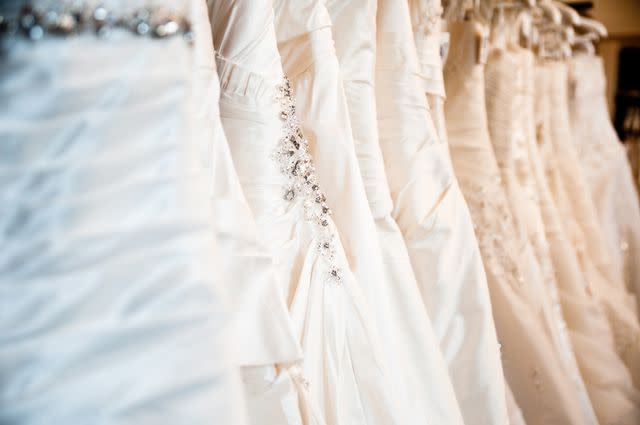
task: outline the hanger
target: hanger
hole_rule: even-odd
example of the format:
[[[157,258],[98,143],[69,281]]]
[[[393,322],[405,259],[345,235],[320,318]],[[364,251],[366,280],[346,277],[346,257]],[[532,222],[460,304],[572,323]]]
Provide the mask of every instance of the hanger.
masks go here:
[[[600,22],[594,19],[589,18],[585,17],[581,17],[579,23],[575,26],[580,29],[587,33],[596,35],[598,39],[606,38],[608,36],[608,32],[605,26]]]

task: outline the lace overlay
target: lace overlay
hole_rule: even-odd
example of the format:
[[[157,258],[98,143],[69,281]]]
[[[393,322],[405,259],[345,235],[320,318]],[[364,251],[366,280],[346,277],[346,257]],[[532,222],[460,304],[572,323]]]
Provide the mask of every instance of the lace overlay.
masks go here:
[[[516,234],[515,224],[502,187],[502,180],[499,176],[495,176],[487,184],[481,185],[474,182],[468,182],[464,180],[460,180],[469,207],[485,267],[489,271],[502,281],[507,282],[516,289],[520,288],[526,283],[520,271],[520,267],[513,254],[521,251],[515,245],[511,236]]]

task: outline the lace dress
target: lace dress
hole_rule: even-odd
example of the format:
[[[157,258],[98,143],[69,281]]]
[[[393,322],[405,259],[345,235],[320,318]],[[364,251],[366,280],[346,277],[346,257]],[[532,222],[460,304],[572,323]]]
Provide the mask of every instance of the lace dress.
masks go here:
[[[139,29],[163,33],[162,39],[152,39],[150,33],[90,20],[110,13],[130,24],[131,2],[110,1],[108,9],[91,2],[55,2],[34,3],[34,14],[23,13],[24,34],[1,35],[0,86],[0,183],[2,258],[0,262],[0,366],[2,373],[0,397],[0,422],[15,424],[76,424],[99,423],[140,424],[212,423],[245,424],[239,377],[230,366],[226,294],[217,273],[211,206],[208,197],[213,172],[210,158],[204,155],[221,135],[194,113],[200,91],[192,46],[183,38],[186,20],[200,9],[197,2],[135,2],[150,7],[150,17],[159,18],[157,5],[173,8],[169,26],[160,27],[142,18]],[[1,2],[0,13],[10,22],[24,2]],[[59,35],[77,27],[78,20],[86,26],[75,34]],[[71,15],[75,7],[85,7],[83,14]],[[217,99],[217,86],[205,94]]]
[[[583,425],[586,421],[564,373],[559,373],[556,351],[546,329],[537,315],[540,298],[540,288],[524,274],[527,264],[523,255],[527,246],[519,237],[488,134],[485,106],[485,86],[483,56],[477,49],[479,36],[487,30],[474,20],[450,24],[451,49],[445,70],[445,83],[447,95],[445,110],[452,159],[458,180],[469,205],[485,266],[498,336],[502,345],[503,363],[507,380],[528,424],[571,423]]]
[[[538,318],[546,329],[557,352],[558,374],[564,375],[568,383],[572,383],[576,403],[574,407],[580,406],[587,423],[597,424],[597,419],[581,376],[566,327],[558,294],[558,288],[537,197],[537,191],[527,149],[526,138],[527,123],[525,114],[530,111],[525,108],[527,84],[524,79],[532,76],[533,54],[528,50],[521,48],[510,39],[508,23],[493,31],[493,41],[485,72],[485,89],[489,132],[516,226],[529,251],[528,259],[531,271],[527,280],[532,285],[537,285],[539,301],[537,313]],[[513,21],[518,21],[515,15]]]
[[[619,141],[609,117],[605,94],[605,80],[602,59],[594,56],[579,55],[573,58],[571,66],[571,78],[570,109],[573,137],[590,193],[596,207],[599,221],[608,243],[608,247],[614,267],[622,272],[627,288],[636,295],[636,301],[640,295],[640,263],[634,260],[640,257],[640,208],[632,172],[627,159],[625,149]]]
[[[394,381],[394,394],[402,401],[403,423],[443,423],[450,424],[463,423],[445,362],[420,293],[401,231],[392,215],[393,205],[389,191],[382,155],[378,141],[375,98],[376,22],[376,0],[327,1],[327,6],[332,19],[334,39],[346,96],[355,148],[363,181],[382,251],[386,294],[389,305],[391,333],[385,336],[385,341],[397,348],[397,356],[391,360],[391,370]]]
[[[571,221],[571,211],[566,198],[564,185],[558,171],[558,165],[550,134],[550,85],[551,80],[550,65],[547,61],[539,60],[535,66],[535,98],[533,103],[535,107],[535,120],[529,126],[529,134],[536,134],[528,138],[529,153],[537,182],[540,206],[559,288],[561,303],[578,363],[594,409],[601,423],[633,423],[638,420],[637,392],[633,389],[629,372],[616,353],[614,331],[609,323],[605,312],[593,290],[591,276],[583,271],[584,249],[578,243],[577,225]]]

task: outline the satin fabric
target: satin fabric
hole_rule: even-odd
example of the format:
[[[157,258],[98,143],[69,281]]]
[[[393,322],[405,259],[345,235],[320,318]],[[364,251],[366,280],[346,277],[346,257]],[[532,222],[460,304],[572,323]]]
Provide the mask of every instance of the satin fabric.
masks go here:
[[[507,380],[528,424],[568,423],[581,424],[586,423],[566,376],[558,367],[558,357],[551,340],[538,315],[541,300],[540,287],[526,271],[526,244],[520,238],[502,181],[489,136],[485,106],[485,85],[484,68],[477,49],[478,38],[487,28],[472,20],[448,25],[451,32],[451,49],[445,70],[445,84],[447,95],[445,109],[452,159],[458,180],[465,195],[473,218],[487,274],[497,332],[502,345],[503,363]]]
[[[603,233],[597,219],[596,210],[587,187],[587,181],[579,166],[579,158],[572,139],[568,106],[568,64],[563,62],[549,63],[549,98],[551,139],[555,155],[563,166],[559,167],[557,171],[566,191],[562,194],[558,193],[558,198],[564,198],[566,217],[574,227],[573,236],[583,268],[611,323],[615,338],[617,351],[626,364],[633,377],[636,388],[640,388],[640,324],[637,319],[636,304],[634,297],[628,292],[622,278],[620,270],[616,270],[610,259]]]
[[[229,360],[228,307],[217,269],[208,191],[211,185],[212,159],[209,154],[214,136],[195,112],[195,59],[191,48],[179,37],[158,41],[116,31],[108,41],[83,33],[67,38],[48,37],[37,42],[11,41],[0,62],[0,92],[4,101],[0,107],[0,187],[3,252],[0,264],[0,367],[2,371],[0,422],[15,424],[86,423],[148,424],[203,423],[245,424],[239,379]],[[192,3],[183,3],[190,13]]]
[[[398,399],[404,401],[400,407],[405,417],[402,423],[462,423],[462,418],[439,344],[424,306],[403,237],[398,225],[392,216],[393,205],[389,191],[382,155],[378,142],[375,99],[376,19],[377,4],[375,0],[327,1],[327,7],[332,19],[332,30],[346,97],[356,153],[371,212],[375,221],[377,235],[382,250],[385,290],[385,297],[389,303],[391,333],[385,336],[385,341],[395,347],[391,368],[394,390]]]
[[[351,271],[344,251],[338,243],[336,255],[345,272],[341,283],[327,282],[329,271],[320,251],[304,207],[305,200],[302,195],[290,202],[283,198],[287,179],[273,158],[283,135],[280,106],[275,99],[276,88],[283,76],[276,40],[271,2],[238,1],[234,3],[220,2],[214,16],[214,43],[218,51],[217,61],[222,86],[221,105],[222,120],[242,187],[258,224],[261,240],[266,241],[273,256],[280,291],[286,299],[297,336],[303,351],[303,361],[291,368],[291,373],[298,388],[302,420],[306,423],[343,424],[395,423],[388,393],[386,371],[377,331],[371,324],[372,315],[359,285]],[[282,423],[274,416],[268,417],[255,414],[256,423]],[[252,389],[265,380],[257,371]],[[336,233],[338,231],[330,219],[327,225]],[[288,423],[298,423],[288,418]]]
[[[640,263],[634,260],[640,257],[640,208],[632,172],[623,146],[620,142],[609,117],[605,95],[606,87],[602,57],[579,55],[572,59],[570,77],[570,111],[573,139],[580,158],[583,172],[587,180],[590,193],[597,211],[600,226],[607,240],[610,257],[616,269],[621,271],[628,290],[634,293],[637,302],[640,295]]]
[[[430,119],[424,94],[421,90],[416,53],[408,7],[406,2],[378,1],[377,26],[376,98],[380,146],[383,154],[393,205],[393,215],[403,234],[419,286],[446,359],[464,421],[478,424],[506,422],[506,399],[498,348],[485,277],[467,209],[452,172],[446,145],[440,142]]]
[[[535,110],[535,120],[529,124],[528,148],[536,179],[542,215],[560,290],[560,298],[577,360],[593,406],[600,423],[633,423],[638,421],[637,396],[628,371],[615,350],[614,332],[598,299],[594,293],[588,275],[583,272],[582,265],[572,232],[571,221],[567,218],[562,195],[565,189],[557,171],[558,164],[551,140],[550,127],[549,83],[550,77],[546,61],[539,60],[535,66],[535,76],[528,81],[536,88],[530,90],[531,98],[527,105]]]
[[[528,284],[538,286],[539,305],[536,316],[545,329],[556,351],[557,373],[565,376],[564,382],[571,385],[564,390],[573,394],[574,404],[563,408],[580,408],[587,423],[598,424],[597,419],[581,376],[566,327],[558,294],[558,289],[540,210],[537,201],[537,192],[525,141],[526,123],[524,115],[528,110],[524,107],[526,86],[527,68],[532,69],[534,65],[532,53],[528,50],[520,48],[511,37],[511,33],[517,34],[517,30],[510,28],[510,23],[516,23],[518,16],[506,17],[507,22],[492,29],[492,44],[485,71],[485,90],[489,133],[515,222],[521,238],[527,246],[529,264],[534,269],[527,280]]]

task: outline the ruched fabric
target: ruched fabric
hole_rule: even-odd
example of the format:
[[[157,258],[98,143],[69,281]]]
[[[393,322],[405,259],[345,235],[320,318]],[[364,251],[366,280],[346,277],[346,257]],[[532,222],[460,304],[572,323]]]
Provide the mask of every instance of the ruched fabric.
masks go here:
[[[229,311],[217,272],[211,207],[208,195],[211,185],[212,159],[209,154],[214,136],[195,113],[194,88],[195,59],[190,48],[180,37],[158,41],[117,31],[108,42],[88,33],[68,38],[46,38],[36,43],[13,41],[0,63],[0,140],[0,185],[2,254],[0,262],[0,422],[13,424],[90,423],[110,424],[245,423],[238,376],[230,365]]]

